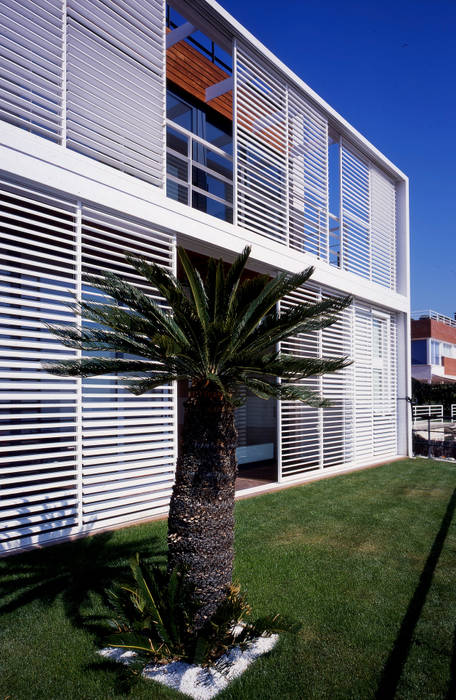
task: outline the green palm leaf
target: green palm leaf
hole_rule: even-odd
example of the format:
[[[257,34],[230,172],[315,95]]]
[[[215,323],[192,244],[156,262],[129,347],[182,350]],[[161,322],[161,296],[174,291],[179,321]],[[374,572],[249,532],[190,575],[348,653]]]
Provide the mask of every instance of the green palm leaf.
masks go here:
[[[346,357],[325,359],[292,357],[276,351],[279,344],[292,336],[319,331],[331,325],[351,302],[349,297],[325,299],[314,304],[299,304],[279,315],[276,309],[279,301],[306,283],[313,271],[312,267],[296,274],[282,273],[273,279],[263,276],[244,279],[250,250],[247,246],[229,268],[221,261],[209,260],[204,281],[185,250],[178,248],[187,285],[182,283],[169,271],[142,258],[127,256],[128,262],[165,301],[160,302],[137,287],[111,272],[84,277],[86,282],[103,293],[100,301],[77,300],[70,307],[84,318],[82,328],[71,325],[49,327],[63,344],[90,353],[88,357],[65,360],[45,365],[46,370],[60,376],[94,376],[119,372],[126,387],[136,395],[151,391],[162,384],[183,379],[202,386],[211,386],[229,401],[236,402],[239,388],[244,386],[263,398],[295,400],[321,405],[322,398],[297,383],[305,378],[342,369],[350,362]],[[127,356],[119,359],[119,352]]]

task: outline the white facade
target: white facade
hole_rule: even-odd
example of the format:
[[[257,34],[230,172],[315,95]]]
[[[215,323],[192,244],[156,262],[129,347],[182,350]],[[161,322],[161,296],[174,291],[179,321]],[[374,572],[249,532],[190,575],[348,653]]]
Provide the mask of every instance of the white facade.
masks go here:
[[[252,270],[273,275],[280,270],[297,271],[314,264],[312,283],[282,303],[284,307],[330,294],[352,294],[355,302],[330,329],[283,343],[283,352],[330,356],[349,355],[355,362],[342,373],[307,381],[333,401],[329,409],[313,409],[287,401],[269,414],[276,436],[256,450],[263,455],[274,445],[278,484],[370,464],[410,453],[410,425],[407,398],[410,394],[408,181],[406,176],[212,0],[171,3],[184,18],[232,56],[232,77],[210,87],[207,99],[230,90],[233,100],[233,152],[228,156],[202,138],[181,128],[179,138],[232,162],[232,223],[166,196],[166,160],[175,191],[205,198],[191,174],[193,150],[183,155],[166,148],[166,53],[165,4],[160,0],[5,0],[0,11],[0,24],[6,38],[0,49],[0,209],[2,224],[1,298],[0,550],[11,551],[165,513],[171,492],[177,448],[177,388],[169,385],[139,399],[125,392],[115,377],[84,380],[57,378],[44,372],[41,362],[73,355],[54,340],[45,323],[79,323],[65,305],[74,293],[90,299],[95,293],[82,282],[82,274],[112,269],[141,284],[124,261],[124,251],[134,251],[176,270],[176,242],[197,253],[220,256],[229,261],[249,242]],[[332,207],[331,162],[337,170],[337,212]],[[185,24],[177,28],[168,45],[186,38]],[[224,204],[219,194],[207,194],[212,203]],[[188,168],[188,180],[179,174],[184,162]],[[197,165],[211,176],[209,165]]]

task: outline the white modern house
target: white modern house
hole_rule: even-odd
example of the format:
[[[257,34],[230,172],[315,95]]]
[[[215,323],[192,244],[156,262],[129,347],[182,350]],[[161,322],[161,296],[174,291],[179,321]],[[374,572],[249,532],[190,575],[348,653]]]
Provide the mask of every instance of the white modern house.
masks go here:
[[[93,300],[102,296],[83,282],[83,274],[112,270],[145,287],[124,260],[125,251],[141,254],[177,272],[176,244],[183,245],[203,267],[208,255],[230,260],[249,242],[252,248],[249,274],[297,271],[314,264],[313,282],[283,302],[283,307],[333,294],[353,294],[354,301],[332,328],[285,342],[282,351],[300,354],[353,357],[354,363],[343,372],[308,381],[333,401],[330,408],[316,409],[293,403],[261,402],[250,395],[237,417],[241,471],[253,491],[373,464],[410,453],[410,423],[406,398],[410,393],[408,178],[213,0],[150,0],[2,0],[0,11],[0,210],[1,221],[0,550],[9,552],[166,513],[172,486],[185,386],[165,386],[137,398],[123,390],[115,376],[83,380],[57,378],[43,371],[42,363],[77,353],[60,346],[45,324],[81,323],[66,306],[74,294]]]

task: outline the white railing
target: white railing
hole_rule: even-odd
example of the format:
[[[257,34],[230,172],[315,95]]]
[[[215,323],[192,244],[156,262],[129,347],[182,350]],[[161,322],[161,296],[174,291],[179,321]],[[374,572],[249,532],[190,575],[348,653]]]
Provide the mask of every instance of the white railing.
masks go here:
[[[451,421],[456,421],[456,404],[451,404]]]
[[[430,419],[431,422],[438,423],[443,423],[443,405],[416,405],[411,408],[413,408],[413,421],[414,423],[421,420],[426,420]]]
[[[412,312],[411,317],[414,320],[418,320],[426,318],[433,320],[435,320],[450,326],[456,328],[456,320],[452,318],[432,310],[420,310]]]

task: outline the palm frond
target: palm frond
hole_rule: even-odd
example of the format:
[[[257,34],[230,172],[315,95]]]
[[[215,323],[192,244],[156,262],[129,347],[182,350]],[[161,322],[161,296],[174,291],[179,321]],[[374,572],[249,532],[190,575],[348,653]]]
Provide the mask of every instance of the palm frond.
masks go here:
[[[197,269],[191,262],[186,252],[182,247],[178,247],[178,251],[179,257],[189,283],[194,303],[203,328],[206,329],[209,324],[209,317],[208,298],[203,281]]]
[[[122,374],[132,372],[147,372],[158,371],[162,367],[161,363],[144,360],[112,359],[103,357],[92,357],[88,358],[72,359],[58,361],[51,363],[44,364],[43,367],[46,371],[58,376],[74,376],[87,377],[118,373]]]
[[[234,353],[242,343],[244,343],[249,336],[278,302],[282,298],[301,286],[307,281],[313,272],[313,268],[310,267],[298,274],[281,273],[271,280],[268,283],[253,302],[249,306],[247,310],[242,317],[237,320],[237,327],[234,331],[229,351]]]
[[[90,353],[89,357],[69,359],[46,365],[45,369],[58,376],[94,376],[117,373],[126,387],[135,394],[145,393],[164,383],[185,378],[204,387],[209,383],[229,401],[237,402],[238,387],[245,386],[260,397],[303,401],[320,406],[323,399],[296,382],[309,377],[340,370],[349,363],[348,358],[313,358],[293,357],[276,351],[279,343],[291,337],[322,330],[332,324],[351,301],[350,297],[328,298],[313,304],[300,304],[279,314],[276,307],[279,301],[303,285],[313,273],[313,267],[296,274],[282,273],[272,279],[265,276],[242,279],[251,249],[247,246],[228,269],[223,261],[209,260],[205,281],[182,248],[178,251],[189,288],[163,267],[136,256],[127,256],[127,260],[133,267],[164,300],[167,308],[137,287],[111,272],[83,277],[85,282],[102,293],[101,299],[76,301],[70,307],[84,318],[82,328],[74,325],[48,326],[66,347],[79,349]],[[124,353],[128,358],[106,357],[106,353]]]

